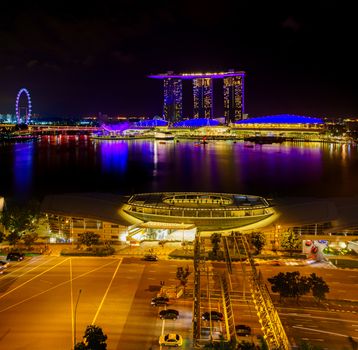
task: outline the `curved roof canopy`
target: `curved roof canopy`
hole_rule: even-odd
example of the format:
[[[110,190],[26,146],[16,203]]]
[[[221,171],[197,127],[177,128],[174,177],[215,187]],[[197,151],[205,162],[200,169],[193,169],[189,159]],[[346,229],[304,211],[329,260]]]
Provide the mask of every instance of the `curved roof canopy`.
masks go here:
[[[168,122],[162,119],[152,119],[148,120],[141,120],[133,124],[137,127],[152,127],[163,126],[167,126],[168,124]]]
[[[194,128],[206,126],[217,126],[221,125],[217,120],[206,118],[197,118],[193,119],[185,120],[178,122],[174,123],[173,127],[181,127]]]
[[[322,124],[324,123],[322,119],[318,118],[309,117],[290,114],[282,114],[278,115],[266,116],[260,117],[247,119],[236,122],[235,124]]]
[[[127,122],[121,122],[123,123],[111,124],[103,124],[101,125],[102,129],[103,129],[108,132],[123,132],[123,131],[132,127],[131,123]]]

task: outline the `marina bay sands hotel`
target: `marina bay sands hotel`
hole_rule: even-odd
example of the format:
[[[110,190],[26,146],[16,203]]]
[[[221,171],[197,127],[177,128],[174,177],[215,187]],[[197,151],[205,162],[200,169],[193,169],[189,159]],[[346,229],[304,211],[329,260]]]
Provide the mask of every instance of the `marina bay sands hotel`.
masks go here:
[[[193,118],[214,118],[214,106],[213,79],[223,79],[224,111],[225,123],[228,124],[243,119],[244,109],[244,80],[245,72],[230,70],[228,72],[212,73],[185,73],[175,74],[170,71],[165,74],[151,75],[148,78],[162,79],[164,84],[164,96],[163,113],[166,120],[171,123],[177,122],[183,120],[183,80],[192,80],[193,92]]]

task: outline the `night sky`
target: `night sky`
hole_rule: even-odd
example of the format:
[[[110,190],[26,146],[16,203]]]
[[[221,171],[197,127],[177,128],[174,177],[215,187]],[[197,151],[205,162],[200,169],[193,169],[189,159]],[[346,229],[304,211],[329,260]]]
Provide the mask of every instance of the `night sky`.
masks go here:
[[[170,70],[178,72],[224,71],[230,69],[243,70],[247,73],[245,96],[246,112],[251,116],[287,113],[321,117],[358,117],[357,29],[356,11],[345,1],[191,1],[149,1],[144,1],[88,2],[81,6],[74,0],[70,6],[61,1],[42,6],[29,2],[16,8],[5,1],[0,4],[0,113],[14,113],[14,103],[17,92],[21,87],[29,88],[33,102],[33,112],[45,116],[84,116],[98,113],[153,116],[162,112],[162,81],[146,78],[150,74],[161,73]]]

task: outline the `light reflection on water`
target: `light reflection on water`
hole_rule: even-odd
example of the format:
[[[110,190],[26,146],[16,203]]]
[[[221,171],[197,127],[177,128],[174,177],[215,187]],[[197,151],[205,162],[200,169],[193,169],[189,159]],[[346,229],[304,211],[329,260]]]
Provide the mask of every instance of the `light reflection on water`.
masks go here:
[[[354,195],[358,194],[358,185],[355,180],[358,169],[358,152],[356,147],[351,145],[311,143],[289,143],[265,145],[256,145],[250,148],[243,142],[222,141],[210,142],[205,145],[195,145],[193,141],[170,141],[162,142],[146,140],[114,141],[92,141],[85,137],[52,137],[43,137],[38,143],[14,144],[0,144],[0,195],[27,198],[34,196],[41,198],[45,194],[69,192],[107,192],[127,194],[132,193],[158,191],[209,191],[256,194],[267,196],[321,196]]]

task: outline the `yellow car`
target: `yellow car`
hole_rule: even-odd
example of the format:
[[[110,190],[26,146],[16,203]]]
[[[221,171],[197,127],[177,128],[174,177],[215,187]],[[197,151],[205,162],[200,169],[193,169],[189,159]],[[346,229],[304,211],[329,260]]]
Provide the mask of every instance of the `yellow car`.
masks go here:
[[[159,340],[159,344],[163,346],[173,346],[177,347],[182,345],[183,344],[183,340],[181,336],[178,334],[174,334],[168,333],[170,334],[162,335],[160,336]]]

